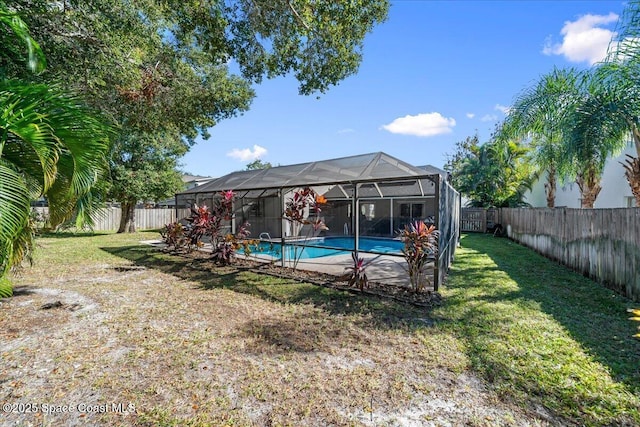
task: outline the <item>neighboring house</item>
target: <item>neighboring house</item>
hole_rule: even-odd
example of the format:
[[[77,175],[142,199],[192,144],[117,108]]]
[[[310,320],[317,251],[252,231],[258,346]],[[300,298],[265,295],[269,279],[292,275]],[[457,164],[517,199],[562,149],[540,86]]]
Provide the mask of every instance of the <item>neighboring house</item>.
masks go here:
[[[204,185],[215,178],[210,177],[193,175],[183,175],[182,179],[185,184],[184,191],[187,191],[199,186]],[[175,208],[175,197],[158,202],[155,207],[160,207]]]
[[[185,190],[188,190],[197,187],[206,183],[210,181],[215,178],[205,176],[187,175],[183,175],[183,181],[185,184]]]
[[[635,207],[635,201],[627,180],[624,174],[625,170],[621,164],[626,158],[625,154],[637,155],[634,145],[630,144],[627,148],[620,156],[608,159],[606,163],[602,178],[601,185],[602,189],[595,202],[594,208],[614,208]],[[555,207],[581,208],[581,198],[579,188],[575,181],[570,182],[562,183],[558,182],[556,194]],[[527,193],[524,200],[533,207],[546,207],[546,200],[544,186],[546,177],[542,177],[534,186],[531,192]]]

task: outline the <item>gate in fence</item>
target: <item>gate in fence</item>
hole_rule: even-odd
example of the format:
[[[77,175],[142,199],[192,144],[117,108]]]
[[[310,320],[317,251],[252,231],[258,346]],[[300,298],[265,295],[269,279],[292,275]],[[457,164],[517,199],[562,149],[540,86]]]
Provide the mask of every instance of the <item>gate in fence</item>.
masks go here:
[[[461,208],[460,230],[463,232],[479,232],[484,233],[488,231],[494,232],[496,225],[501,224],[500,214],[500,210],[492,208],[488,209],[484,208]]]

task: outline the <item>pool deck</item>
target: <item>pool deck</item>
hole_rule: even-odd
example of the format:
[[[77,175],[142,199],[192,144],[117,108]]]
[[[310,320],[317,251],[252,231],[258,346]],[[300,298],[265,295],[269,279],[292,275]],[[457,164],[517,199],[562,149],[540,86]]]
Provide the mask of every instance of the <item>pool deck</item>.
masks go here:
[[[366,272],[369,280],[391,284],[398,286],[409,286],[409,281],[408,274],[404,268],[405,262],[403,258],[394,256],[374,254],[360,253],[359,256],[373,262],[367,267]],[[300,259],[297,264],[297,269],[309,271],[314,271],[339,276],[344,275],[349,267],[353,265],[353,260],[350,254],[341,254],[314,258]],[[285,261],[284,266],[292,268],[294,263],[293,261]],[[260,255],[250,258],[260,260]],[[277,260],[277,265],[282,265],[281,261]]]

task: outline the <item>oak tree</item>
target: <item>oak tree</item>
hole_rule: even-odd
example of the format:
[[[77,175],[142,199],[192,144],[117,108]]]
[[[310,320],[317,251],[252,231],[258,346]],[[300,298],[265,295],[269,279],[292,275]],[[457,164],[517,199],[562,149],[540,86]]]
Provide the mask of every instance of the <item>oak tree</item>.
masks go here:
[[[14,0],[10,6],[33,28],[34,38],[40,42],[49,62],[47,72],[31,79],[58,82],[83,95],[91,106],[98,108],[117,126],[118,132],[112,139],[112,195],[123,205],[123,218],[119,231],[135,231],[132,205],[146,198],[160,200],[178,190],[177,167],[179,158],[194,144],[197,137],[209,138],[207,130],[218,122],[246,111],[254,95],[251,85],[262,80],[291,73],[298,79],[300,94],[322,93],[357,71],[361,59],[364,36],[387,17],[389,5],[387,0],[356,0],[347,2],[300,0],[254,0],[185,2],[181,0],[88,0],[82,1]],[[12,63],[12,54],[0,54],[0,61]],[[20,68],[7,67],[9,73],[20,74]],[[230,67],[240,70],[238,75],[230,73]]]

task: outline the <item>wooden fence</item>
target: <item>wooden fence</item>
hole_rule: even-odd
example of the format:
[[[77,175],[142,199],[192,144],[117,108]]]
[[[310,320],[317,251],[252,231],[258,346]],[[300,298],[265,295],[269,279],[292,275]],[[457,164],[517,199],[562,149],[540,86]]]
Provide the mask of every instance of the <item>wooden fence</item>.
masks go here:
[[[500,209],[471,208],[461,208],[460,227],[460,232],[480,232],[484,233],[490,230],[492,231],[495,224],[501,223],[500,214]]]
[[[177,217],[175,209],[135,209],[135,219],[136,229],[140,230],[151,229],[158,229],[169,223],[174,222],[178,219],[188,216],[189,209],[180,209]],[[96,215],[94,231],[114,231],[118,229],[121,217],[121,208],[104,208]],[[33,209],[46,218],[48,211],[48,207],[34,207]]]
[[[640,301],[640,208],[600,209],[536,208],[524,209],[501,209],[501,220],[510,238],[607,286],[636,301]]]

